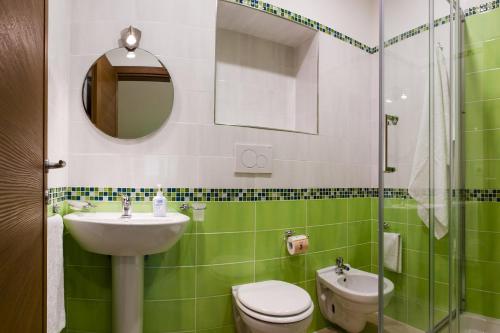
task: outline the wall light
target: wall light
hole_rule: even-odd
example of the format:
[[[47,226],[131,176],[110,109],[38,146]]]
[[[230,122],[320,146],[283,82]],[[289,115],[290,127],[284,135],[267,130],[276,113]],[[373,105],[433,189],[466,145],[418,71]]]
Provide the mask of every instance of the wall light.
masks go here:
[[[401,93],[403,94],[399,97],[403,100],[405,100],[409,97],[404,93]]]
[[[139,47],[139,45],[141,37],[141,31],[138,29],[131,26],[121,31],[121,33],[120,46],[125,47],[128,51],[133,53],[134,50]],[[132,57],[127,54],[127,58],[131,58],[135,57],[135,53]]]
[[[384,101],[389,104],[393,102],[392,99],[388,98]]]

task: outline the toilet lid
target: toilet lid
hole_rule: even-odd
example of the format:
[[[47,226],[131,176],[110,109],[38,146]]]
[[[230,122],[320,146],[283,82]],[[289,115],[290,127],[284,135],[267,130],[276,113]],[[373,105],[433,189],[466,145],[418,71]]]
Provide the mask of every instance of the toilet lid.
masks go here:
[[[246,307],[253,311],[272,316],[293,316],[301,313],[307,310],[311,307],[312,303],[310,296],[304,289],[289,283],[281,281],[275,281],[265,281],[241,286],[238,290],[238,300]]]

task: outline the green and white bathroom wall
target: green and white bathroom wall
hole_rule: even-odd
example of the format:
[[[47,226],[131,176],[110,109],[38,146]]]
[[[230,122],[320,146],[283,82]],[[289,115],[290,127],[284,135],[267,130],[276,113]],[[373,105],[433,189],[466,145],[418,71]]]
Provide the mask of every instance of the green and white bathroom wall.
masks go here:
[[[464,27],[464,83],[465,95],[464,100],[465,160],[465,186],[471,197],[466,203],[465,213],[466,271],[466,311],[500,319],[500,286],[498,282],[500,275],[500,202],[498,198],[500,190],[500,8],[479,15],[466,17]]]
[[[151,211],[151,190],[158,182],[168,189],[169,208],[176,211],[183,201],[207,202],[205,222],[191,222],[180,242],[170,252],[146,257],[144,320],[144,332],[234,332],[230,288],[234,284],[278,278],[304,287],[316,303],[315,269],[333,265],[339,255],[355,268],[377,272],[377,174],[378,64],[376,1],[367,6],[365,0],[342,2],[275,0],[267,8],[262,1],[241,1],[245,4],[278,16],[282,7],[287,16],[319,31],[318,106],[318,135],[214,125],[214,65],[216,1],[182,0],[165,1],[123,0],[49,0],[49,159],[67,159],[68,169],[49,174],[49,184],[54,201],[89,200],[97,204],[97,211],[120,211],[119,193],[132,195],[134,211]],[[497,249],[500,224],[499,191],[499,143],[498,66],[499,10],[489,6],[487,12],[471,11],[465,22],[465,100],[466,184],[467,259],[466,282],[467,311],[495,318],[500,318],[500,291],[495,283],[500,273],[500,260]],[[421,72],[427,50],[421,47],[428,37],[422,27],[428,9],[420,6],[415,21],[395,22],[386,52],[393,61],[387,73],[397,84],[392,90],[388,111],[401,117],[389,150],[398,172],[386,176],[385,218],[390,230],[403,236],[403,274],[384,272],[395,284],[395,294],[384,314],[419,329],[428,328],[429,284],[429,233],[416,214],[416,204],[406,191],[417,134],[416,127],[424,93],[425,73]],[[141,46],[158,56],[172,75],[175,91],[173,113],[158,131],[145,138],[124,141],[111,138],[96,130],[86,117],[81,104],[81,85],[86,72],[98,56],[115,47],[117,32],[131,24],[143,31]],[[110,258],[85,252],[67,232],[64,237],[67,333],[111,332],[111,281]],[[234,143],[264,144],[273,146],[273,173],[269,175],[235,174]],[[435,243],[436,278],[435,289],[436,320],[443,318],[448,310],[448,237]],[[311,236],[309,253],[290,258],[285,252],[283,232],[288,229]],[[311,332],[329,325],[322,317],[316,304]],[[398,1],[387,1],[387,7],[399,11]],[[438,33],[447,34],[447,20],[443,20]]]
[[[144,292],[144,332],[234,332],[232,309],[231,286],[249,282],[276,279],[296,284],[306,289],[310,293],[312,300],[316,300],[315,273],[317,269],[333,265],[336,257],[342,256],[355,267],[369,271],[371,263],[370,197],[353,198],[247,201],[208,202],[204,222],[191,222],[181,240],[169,252],[148,256],[145,261]],[[64,242],[65,278],[67,317],[67,332],[111,332],[111,280],[110,257],[92,254],[81,249],[69,234],[65,234]],[[289,257],[283,239],[284,233],[289,228],[298,233],[308,234],[311,240],[308,254]],[[316,304],[311,332],[329,325],[322,317]],[[97,210],[116,209],[118,205],[105,202],[97,202]],[[150,211],[151,203],[134,203],[136,211],[144,209]],[[179,202],[170,202],[170,209],[178,209]]]

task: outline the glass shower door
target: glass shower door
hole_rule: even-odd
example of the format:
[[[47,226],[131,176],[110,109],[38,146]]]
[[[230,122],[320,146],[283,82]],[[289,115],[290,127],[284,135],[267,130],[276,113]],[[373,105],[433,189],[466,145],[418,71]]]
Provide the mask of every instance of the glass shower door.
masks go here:
[[[432,0],[425,2],[414,0],[406,1],[384,0],[381,10],[380,76],[379,113],[379,186],[377,232],[378,268],[379,274],[395,283],[393,296],[379,294],[379,303],[385,326],[398,326],[397,332],[412,332],[416,329],[425,332],[436,332],[445,327],[450,330],[449,320],[455,309],[455,284],[450,282],[455,273],[456,259],[451,251],[456,244],[455,217],[453,208],[452,194],[456,184],[452,179],[456,172],[454,167],[456,104],[456,69],[454,57],[456,48],[454,10],[456,3],[443,0]]]

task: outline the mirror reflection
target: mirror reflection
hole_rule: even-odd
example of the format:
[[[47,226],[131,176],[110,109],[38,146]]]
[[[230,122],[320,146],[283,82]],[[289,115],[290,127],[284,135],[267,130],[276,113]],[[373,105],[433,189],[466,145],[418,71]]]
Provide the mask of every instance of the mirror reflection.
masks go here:
[[[173,84],[169,72],[165,67],[153,54],[141,49],[130,51],[124,48],[118,48],[107,52],[98,59],[89,70],[84,81],[82,93],[84,108],[88,118],[101,131],[115,138],[130,139],[142,137],[155,131],[166,121],[172,110],[174,94]]]

